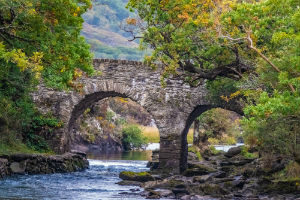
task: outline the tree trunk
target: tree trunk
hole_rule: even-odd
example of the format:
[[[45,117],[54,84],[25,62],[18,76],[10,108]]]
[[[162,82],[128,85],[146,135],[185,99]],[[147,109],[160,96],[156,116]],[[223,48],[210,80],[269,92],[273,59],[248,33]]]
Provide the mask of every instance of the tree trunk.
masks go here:
[[[197,118],[194,122],[194,126],[193,139],[193,145],[198,146],[199,146],[200,140],[200,134],[199,130],[200,126],[200,122]]]

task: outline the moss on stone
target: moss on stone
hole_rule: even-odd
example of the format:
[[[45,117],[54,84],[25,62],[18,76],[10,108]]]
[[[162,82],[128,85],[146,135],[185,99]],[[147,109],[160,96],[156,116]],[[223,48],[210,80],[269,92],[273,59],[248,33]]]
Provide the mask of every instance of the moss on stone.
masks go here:
[[[246,158],[257,158],[258,156],[258,154],[254,153],[252,153],[248,152],[248,148],[245,146],[241,146],[241,155]]]
[[[190,146],[189,148],[188,146],[188,152],[190,152],[195,153],[199,161],[203,160],[201,153],[200,154],[200,149],[198,147],[194,146]]]
[[[124,171],[119,174],[119,177],[124,180],[135,181],[142,182],[153,181],[156,179],[148,172],[136,172],[128,171]]]

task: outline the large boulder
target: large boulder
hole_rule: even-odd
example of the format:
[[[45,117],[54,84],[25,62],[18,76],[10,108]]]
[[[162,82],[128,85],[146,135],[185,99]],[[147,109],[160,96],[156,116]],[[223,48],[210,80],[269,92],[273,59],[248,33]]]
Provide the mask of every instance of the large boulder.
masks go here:
[[[153,181],[156,179],[148,172],[134,172],[128,171],[124,171],[119,174],[119,178],[123,179],[122,180],[135,181],[142,182]]]
[[[10,169],[13,174],[25,174],[26,167],[26,163],[22,162],[12,162],[10,165]]]
[[[241,153],[242,150],[240,146],[236,147],[233,147],[228,150],[229,151],[225,153],[225,156],[229,158],[233,157]]]

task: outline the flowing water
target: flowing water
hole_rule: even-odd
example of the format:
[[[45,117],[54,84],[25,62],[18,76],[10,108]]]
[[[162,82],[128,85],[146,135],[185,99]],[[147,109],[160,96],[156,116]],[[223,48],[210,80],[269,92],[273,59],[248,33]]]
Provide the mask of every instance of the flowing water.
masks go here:
[[[90,168],[84,171],[80,172],[60,174],[40,175],[21,175],[10,177],[0,181],[0,199],[13,199],[56,200],[60,199],[93,200],[120,199],[127,200],[134,200],[145,199],[139,195],[141,188],[133,186],[118,186],[116,183],[122,180],[118,178],[119,173],[124,170],[135,171],[142,171],[149,170],[146,166],[147,162],[146,160],[150,153],[146,151],[144,152],[140,152],[124,154],[119,154],[117,158],[122,160],[101,160],[91,159],[89,160]],[[110,159],[115,159],[117,155],[110,157]],[[102,158],[96,156],[97,159]],[[138,159],[133,161],[132,159]]]
[[[107,200],[111,199],[134,200],[145,199],[138,194],[143,191],[141,188],[133,186],[120,186],[115,183],[121,181],[118,176],[121,171],[134,171],[136,172],[150,170],[146,166],[147,160],[151,160],[152,150],[159,148],[159,144],[153,144],[148,146],[147,151],[140,151],[110,154],[95,154],[89,155],[90,168],[84,171],[78,172],[61,174],[39,175],[17,175],[0,180],[0,200],[5,199],[15,200],[19,199],[34,200],[58,200],[62,199],[73,200]],[[225,146],[218,146],[223,149],[226,151],[229,149]]]

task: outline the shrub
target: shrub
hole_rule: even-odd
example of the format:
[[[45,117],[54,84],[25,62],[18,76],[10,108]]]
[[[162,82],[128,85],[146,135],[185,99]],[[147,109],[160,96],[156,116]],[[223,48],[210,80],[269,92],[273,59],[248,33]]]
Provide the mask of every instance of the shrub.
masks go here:
[[[229,137],[224,137],[221,139],[221,143],[227,145],[234,145],[238,142],[236,142],[236,138],[231,136],[227,136]]]
[[[221,142],[216,138],[208,138],[208,142],[212,145],[217,145]]]
[[[216,155],[220,153],[221,151],[216,149],[214,146],[210,146],[209,148],[211,153],[214,155]]]
[[[122,142],[125,150],[129,150],[138,148],[142,148],[143,146],[147,144],[147,140],[142,134],[142,130],[136,125],[131,125],[124,127],[122,130]]]
[[[256,158],[259,156],[257,154],[248,152],[248,148],[246,146],[242,146],[241,149],[241,155],[245,157],[246,158]]]
[[[110,123],[115,115],[115,113],[111,111],[107,111],[106,116],[106,121],[107,119]]]

